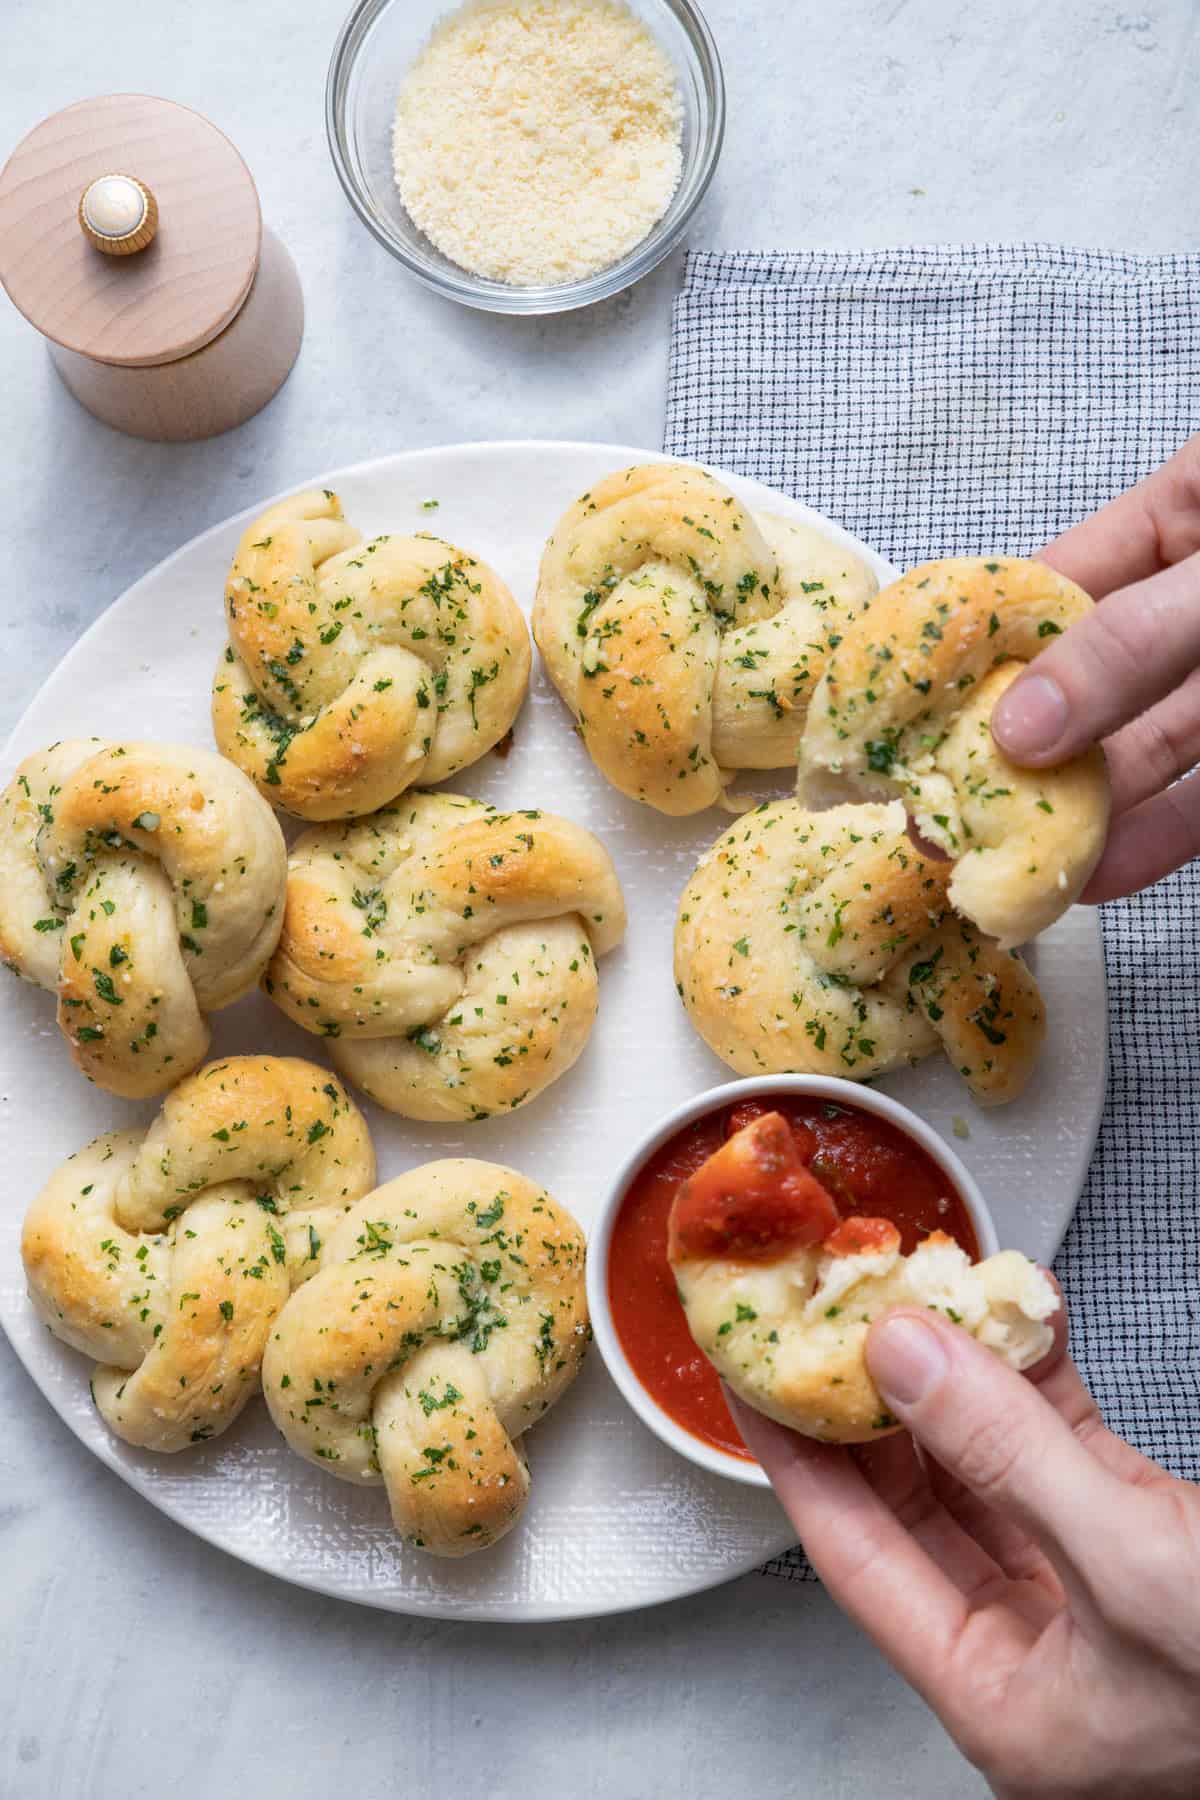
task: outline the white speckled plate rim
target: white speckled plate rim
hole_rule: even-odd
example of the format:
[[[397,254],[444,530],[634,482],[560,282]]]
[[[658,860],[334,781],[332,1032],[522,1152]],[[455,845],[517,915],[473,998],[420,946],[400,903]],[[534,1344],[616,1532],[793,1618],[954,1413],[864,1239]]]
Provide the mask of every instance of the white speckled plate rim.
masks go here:
[[[301,1586],[397,1612],[455,1619],[537,1621],[602,1615],[686,1595],[742,1574],[789,1544],[794,1535],[772,1496],[704,1473],[662,1446],[626,1408],[594,1351],[575,1389],[529,1436],[533,1494],[522,1525],[494,1549],[454,1563],[428,1557],[396,1541],[381,1489],[356,1489],[297,1459],[283,1444],[257,1400],[225,1437],[175,1458],[156,1458],[111,1439],[89,1401],[87,1363],[37,1324],[24,1292],[18,1245],[24,1207],[56,1165],[102,1130],[150,1118],[154,1105],[122,1102],[89,1087],[71,1066],[56,1031],[50,997],[12,981],[0,1019],[0,1140],[9,1196],[0,1216],[0,1321],[35,1383],[87,1448],[172,1519],[233,1555]],[[730,822],[720,810],[674,822],[620,797],[593,769],[551,684],[537,667],[508,759],[490,755],[449,786],[501,804],[555,809],[594,828],[615,856],[630,907],[628,942],[601,963],[601,1014],[584,1057],[560,1083],[520,1113],[463,1129],[420,1126],[368,1108],[383,1180],[437,1155],[472,1154],[516,1166],[544,1184],[590,1228],[618,1151],[685,1097],[731,1076],[691,1032],[674,993],[670,944],[677,897],[696,858]],[[975,1107],[942,1058],[883,1083],[949,1138],[982,1184],[1004,1242],[1048,1260],[1070,1221],[1097,1133],[1105,1082],[1106,1000],[1099,932],[1093,913],[1077,908],[1040,941],[1035,958],[1051,1024],[1039,1078],[1015,1106],[990,1115]],[[268,500],[198,536],[135,583],[79,640],[28,707],[7,745],[5,769],[41,745],[67,735],[140,736],[209,744],[208,687],[224,638],[221,586],[238,535]],[[542,544],[566,505],[615,468],[664,458],[630,446],[523,440],[400,453],[339,470],[306,484],[337,489],[349,519],[368,533],[435,531],[493,563],[528,611]],[[212,1053],[275,1050],[322,1059],[321,1049],[256,994],[216,1017]],[[810,521],[858,550],[886,580],[891,567],[820,515],[753,482],[716,471],[748,505]],[[791,785],[786,770],[754,787],[782,795]]]

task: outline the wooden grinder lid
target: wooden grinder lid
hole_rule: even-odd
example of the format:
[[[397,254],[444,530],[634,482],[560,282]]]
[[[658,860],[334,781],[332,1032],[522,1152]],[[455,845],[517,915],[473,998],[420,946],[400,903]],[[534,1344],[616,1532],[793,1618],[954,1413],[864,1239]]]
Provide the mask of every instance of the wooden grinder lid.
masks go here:
[[[231,322],[249,293],[258,265],[262,228],[258,196],[249,169],[229,139],[199,113],[173,102],[143,95],[115,95],[80,101],[42,122],[20,143],[0,173],[0,279],[14,303],[38,330],[57,344],[95,360],[132,368],[175,361],[210,342]],[[131,185],[142,186],[149,212],[143,230],[114,240],[107,255],[87,235],[95,207],[80,215],[84,192],[107,175],[134,178],[110,199],[128,198]]]

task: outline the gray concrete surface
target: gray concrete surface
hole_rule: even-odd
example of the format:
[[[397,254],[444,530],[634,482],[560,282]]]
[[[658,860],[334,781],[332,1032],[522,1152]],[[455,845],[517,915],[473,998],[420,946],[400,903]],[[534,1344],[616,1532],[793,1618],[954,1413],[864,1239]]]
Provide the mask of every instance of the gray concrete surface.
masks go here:
[[[0,1345],[0,1800],[111,1800],[227,1793],[268,1800],[451,1790],[459,1800],[669,1796],[961,1800],[983,1790],[927,1713],[817,1591],[755,1577],[659,1611],[599,1623],[515,1631],[403,1621],[305,1594],[243,1568],[166,1522],[80,1449]],[[5,597],[0,610],[0,725],[6,728],[66,646],[135,576],[198,530],[260,497],[324,469],[382,452],[468,438],[540,435],[659,443],[674,262],[631,293],[588,313],[541,322],[501,320],[452,308],[412,285],[356,223],[337,188],[323,143],[323,71],[345,0],[154,0],[5,0],[0,10],[0,153],[43,116],[81,95],[129,89],[165,94],[197,107],[225,128],[250,160],[269,221],[292,247],[306,289],[308,336],[293,379],[265,414],[225,439],[172,449],[121,439],[93,422],[65,395],[30,328],[0,302],[0,378],[7,455]],[[1146,250],[1196,247],[1194,94],[1200,17],[1190,0],[1127,7],[1100,0],[812,0],[707,0],[730,82],[730,129],[716,184],[690,235],[694,245],[761,248],[1027,238]]]

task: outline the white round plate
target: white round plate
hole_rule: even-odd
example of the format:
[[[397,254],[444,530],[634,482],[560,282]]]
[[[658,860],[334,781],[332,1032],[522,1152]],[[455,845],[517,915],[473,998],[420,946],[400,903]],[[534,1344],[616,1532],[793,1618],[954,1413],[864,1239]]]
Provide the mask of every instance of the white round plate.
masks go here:
[[[0,1223],[0,1319],[29,1373],[67,1424],[99,1457],[170,1517],[246,1561],[299,1584],[397,1612],[466,1619],[543,1620],[617,1612],[696,1591],[747,1571],[795,1538],[772,1495],[708,1474],[671,1453],[628,1411],[594,1351],[576,1387],[529,1438],[534,1493],[521,1526],[493,1549],[454,1563],[402,1546],[390,1528],[383,1490],[351,1488],[291,1454],[257,1402],[220,1440],[178,1456],[156,1458],[111,1438],[89,1402],[88,1364],[37,1324],[24,1293],[18,1246],[23,1209],[58,1163],[103,1130],[149,1119],[155,1106],[120,1101],[89,1086],[71,1065],[56,1028],[50,996],[13,980],[0,1021],[0,1140],[8,1197]],[[619,796],[592,767],[556,694],[538,668],[507,759],[491,754],[451,786],[503,806],[551,808],[594,828],[614,855],[629,903],[628,941],[601,964],[601,1017],[577,1067],[525,1111],[461,1129],[408,1123],[367,1104],[382,1180],[439,1155],[474,1155],[511,1164],[544,1184],[590,1228],[615,1158],[671,1107],[730,1075],[691,1031],[673,990],[671,942],[677,897],[697,857],[730,821],[720,810],[671,821]],[[1074,1208],[1096,1133],[1105,1080],[1106,1001],[1096,915],[1076,909],[1038,944],[1036,962],[1051,1025],[1039,1075],[1025,1098],[996,1114],[981,1113],[939,1057],[884,1084],[952,1141],[988,1196],[1002,1241],[1046,1260],[1058,1245]],[[193,540],[130,588],[75,645],[26,712],[8,746],[4,780],[17,759],[62,736],[142,737],[210,744],[209,685],[225,635],[221,599],[225,571],[243,526],[266,501]],[[317,477],[313,485],[336,488],[350,520],[367,533],[434,531],[492,562],[528,608],[543,542],[567,504],[613,469],[655,458],[630,447],[552,442],[475,444],[393,456]],[[322,1058],[322,1049],[256,994],[216,1017],[213,1054],[269,1050]],[[855,542],[805,508],[740,477],[721,476],[747,504],[792,515]],[[787,792],[790,778],[782,771],[762,791]],[[883,579],[894,571],[859,544]]]

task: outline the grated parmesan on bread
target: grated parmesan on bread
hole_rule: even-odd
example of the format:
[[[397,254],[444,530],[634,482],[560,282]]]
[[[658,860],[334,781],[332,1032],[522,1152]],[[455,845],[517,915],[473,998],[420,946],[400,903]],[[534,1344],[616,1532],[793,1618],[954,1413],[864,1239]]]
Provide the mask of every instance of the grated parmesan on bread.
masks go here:
[[[474,273],[518,286],[553,285],[581,278],[612,264],[639,244],[666,209],[680,178],[682,106],[672,61],[621,0],[473,0],[438,24],[401,86],[393,133],[394,173],[402,200],[413,221],[447,257]]]

